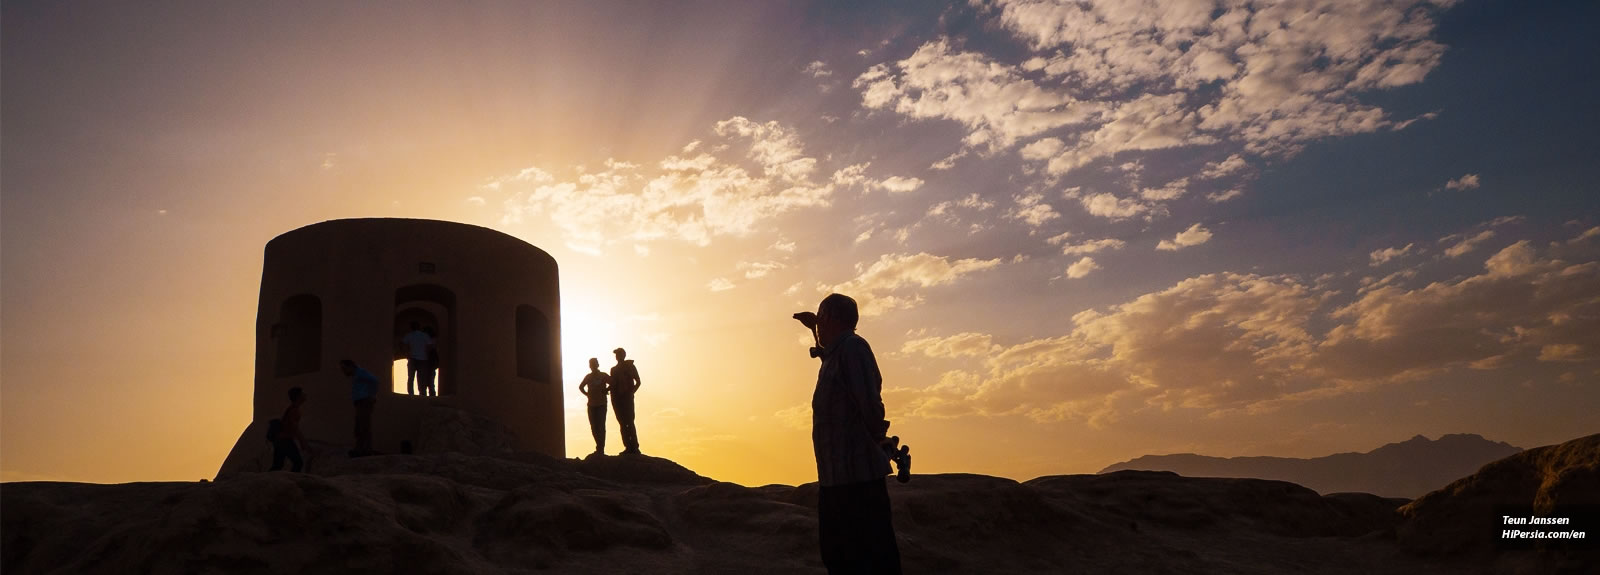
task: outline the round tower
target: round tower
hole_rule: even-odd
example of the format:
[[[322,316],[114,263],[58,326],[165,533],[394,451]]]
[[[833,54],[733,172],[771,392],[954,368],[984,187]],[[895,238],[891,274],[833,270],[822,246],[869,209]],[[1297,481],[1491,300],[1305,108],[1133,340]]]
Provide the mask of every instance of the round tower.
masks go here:
[[[283,414],[289,389],[299,386],[312,396],[303,408],[303,431],[311,440],[350,445],[354,415],[349,379],[340,372],[339,360],[349,358],[382,381],[373,416],[373,445],[379,452],[398,453],[403,441],[416,441],[422,415],[432,404],[452,407],[494,420],[515,432],[515,449],[564,458],[558,267],[550,254],[507,234],[474,225],[419,219],[372,218],[325,221],[284,233],[266,244],[257,320],[253,421],[228,458],[256,457],[258,450],[271,448],[250,433]],[[395,393],[394,363],[407,357],[400,341],[414,322],[434,328],[439,355],[436,398],[407,395],[402,374]]]

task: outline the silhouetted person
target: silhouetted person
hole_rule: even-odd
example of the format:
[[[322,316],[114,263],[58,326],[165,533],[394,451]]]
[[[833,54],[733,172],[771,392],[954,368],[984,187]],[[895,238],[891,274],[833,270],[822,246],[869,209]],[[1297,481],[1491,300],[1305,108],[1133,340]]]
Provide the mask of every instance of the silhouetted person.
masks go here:
[[[599,363],[597,358],[589,358],[589,365],[591,370],[584,378],[579,386],[579,391],[588,398],[587,404],[589,421],[596,446],[595,454],[603,454],[606,434],[605,422],[606,414],[606,401],[611,379],[608,374],[599,370]]]
[[[354,431],[356,446],[351,452],[352,457],[373,454],[371,423],[379,382],[378,378],[349,359],[343,359],[340,363],[342,372],[351,378],[352,400],[355,408]]]
[[[435,385],[439,363],[436,334],[432,326],[428,326],[421,329],[427,338],[425,349],[424,358],[418,371],[421,395],[437,397],[438,393]]]
[[[875,357],[866,340],[854,332],[859,318],[857,303],[845,295],[831,294],[822,300],[815,318],[821,350],[822,363],[812,400],[813,418],[812,436],[819,480],[819,537],[822,559],[830,574],[849,573],[901,573],[900,562],[892,520],[885,476],[891,473],[889,458],[884,448],[888,426],[881,396],[882,379]]]
[[[632,360],[626,360],[626,351],[619,347],[613,351],[618,362],[610,371],[610,395],[619,425],[624,447],[622,454],[640,454],[638,438],[634,424],[635,415],[634,395],[641,385],[639,374]]]
[[[291,403],[280,419],[280,427],[273,441],[273,462],[270,471],[281,470],[286,459],[292,464],[291,471],[300,473],[303,469],[302,446],[307,447],[304,451],[309,454],[309,449],[300,431],[301,407],[307,398],[301,387],[294,387],[287,392]]]
[[[426,364],[428,347],[432,341],[431,336],[424,331],[420,323],[414,321],[410,323],[411,332],[402,338],[402,343],[407,352],[407,383],[408,395],[416,395],[415,383],[419,372]]]

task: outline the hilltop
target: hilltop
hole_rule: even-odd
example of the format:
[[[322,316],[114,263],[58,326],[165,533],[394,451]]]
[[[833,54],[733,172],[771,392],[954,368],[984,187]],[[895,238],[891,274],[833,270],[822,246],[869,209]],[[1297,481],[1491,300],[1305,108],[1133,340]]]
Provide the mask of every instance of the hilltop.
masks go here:
[[[209,482],[102,485],[40,482],[6,484],[0,491],[0,570],[9,573],[396,573],[524,573],[821,573],[816,542],[816,484],[749,487],[707,479],[666,459],[644,456],[561,459],[532,454],[479,455],[434,453],[333,460],[308,474],[239,472]],[[1489,561],[1452,559],[1461,548],[1484,550],[1476,532],[1434,528],[1472,515],[1483,502],[1581,501],[1600,456],[1600,435],[1516,455],[1416,502],[1354,493],[1324,495],[1285,481],[1184,477],[1168,472],[1131,471],[1043,477],[1024,482],[969,474],[918,475],[910,484],[889,483],[906,573],[1462,573],[1492,565],[1540,565],[1572,559],[1535,552]]]

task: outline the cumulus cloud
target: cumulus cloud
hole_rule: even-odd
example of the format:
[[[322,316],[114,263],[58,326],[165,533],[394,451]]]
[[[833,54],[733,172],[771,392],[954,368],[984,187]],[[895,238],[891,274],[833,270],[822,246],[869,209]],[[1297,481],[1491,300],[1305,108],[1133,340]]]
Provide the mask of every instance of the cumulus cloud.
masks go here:
[[[1319,347],[1322,362],[1344,378],[1391,378],[1427,373],[1462,365],[1483,369],[1497,369],[1523,365],[1538,358],[1593,361],[1600,358],[1592,346],[1594,333],[1600,333],[1600,303],[1591,294],[1600,293],[1600,262],[1571,263],[1540,253],[1525,239],[1501,250],[1484,261],[1484,273],[1449,281],[1434,282],[1415,290],[1393,285],[1364,292],[1358,300],[1332,311],[1331,318],[1344,321],[1332,329]]]
[[[1481,244],[1495,236],[1495,232],[1491,230],[1484,230],[1474,235],[1468,236],[1461,234],[1456,234],[1439,239],[1439,243],[1456,242],[1444,250],[1444,255],[1451,258],[1457,258],[1472,252]]]
[[[539,167],[529,167],[512,174],[493,179],[482,187],[506,195],[502,224],[518,224],[531,217],[544,216],[561,232],[570,248],[596,254],[612,243],[675,240],[706,246],[717,236],[749,234],[762,222],[795,210],[829,205],[835,183],[816,180],[818,159],[806,155],[799,137],[790,129],[775,122],[757,123],[741,116],[715,123],[715,146],[702,146],[698,140],[683,147],[682,152],[646,166],[608,159],[599,170],[574,170],[574,176],[561,178]]]
[[[920,354],[935,358],[978,357],[985,356],[997,350],[998,346],[993,344],[991,335],[967,332],[947,337],[931,337],[909,340],[903,344],[901,351],[910,354]]]
[[[1006,344],[978,332],[918,340],[906,350],[968,363],[949,384],[893,391],[909,416],[926,418],[1016,414],[1039,420],[1073,419],[1104,426],[1135,410],[1188,408],[1211,412],[1272,410],[1286,404],[1340,395],[1456,369],[1520,371],[1540,363],[1600,363],[1600,299],[1600,261],[1587,245],[1582,253],[1562,241],[1540,252],[1531,241],[1520,241],[1486,258],[1480,273],[1409,288],[1402,284],[1416,273],[1399,272],[1341,304],[1339,291],[1291,276],[1222,273],[1197,276],[1120,304],[1074,314],[1062,334]]]
[[[972,258],[952,261],[948,258],[924,253],[911,254],[886,254],[868,266],[857,265],[858,277],[832,287],[830,291],[852,296],[861,304],[862,315],[877,315],[891,310],[913,307],[922,301],[922,294],[903,295],[906,291],[949,284],[966,275],[998,266],[1002,262],[999,258],[984,260]]]
[[[1188,178],[1180,178],[1164,185],[1160,188],[1146,188],[1140,192],[1141,199],[1151,201],[1166,201],[1175,199],[1182,196],[1186,193],[1189,180]]]
[[[1171,240],[1163,240],[1158,243],[1157,250],[1174,251],[1184,248],[1207,243],[1212,237],[1212,233],[1197,223],[1179,233]]]
[[[1099,193],[1083,196],[1080,200],[1085,210],[1092,215],[1115,220],[1126,219],[1138,215],[1147,213],[1151,210],[1150,206],[1129,198],[1119,198],[1109,193]]]
[[[1218,192],[1207,194],[1206,199],[1212,203],[1219,203],[1239,197],[1243,194],[1242,190],[1236,188],[1220,192]]]
[[[982,54],[956,50],[946,38],[924,44],[905,60],[875,65],[854,80],[852,85],[861,92],[863,106],[872,109],[886,109],[918,119],[940,118],[957,121],[970,128],[964,141],[966,148],[986,152],[992,152],[1011,147],[1018,139],[1036,135],[1046,130],[1085,122],[1102,108],[1096,104],[1079,102],[1059,91],[1046,90],[1022,75],[1020,71],[999,63]]]
[[[1401,248],[1397,248],[1391,247],[1373,251],[1369,255],[1369,265],[1372,267],[1377,267],[1397,258],[1410,254],[1414,246],[1414,243],[1409,243]]]
[[[1014,65],[962,48],[948,37],[928,41],[907,59],[876,65],[853,81],[866,108],[889,110],[917,119],[949,119],[967,126],[963,149],[991,153],[1018,145],[1024,160],[1046,162],[1047,173],[1058,176],[1121,153],[1225,142],[1259,156],[1288,155],[1310,140],[1402,127],[1376,106],[1362,102],[1357,93],[1419,83],[1439,62],[1445,48],[1431,39],[1436,13],[1454,0],[1313,0],[1273,3],[1216,2],[1212,0],[1087,0],[1075,3],[1046,0],[973,1],[1002,28],[1027,44],[1031,52]],[[1241,156],[1234,154],[1201,170],[1203,179],[1214,179],[1249,170]]]
[[[1068,232],[1048,239],[1047,243],[1054,245],[1062,245],[1062,254],[1067,255],[1090,254],[1099,252],[1104,250],[1119,249],[1125,246],[1125,241],[1109,238],[1073,243],[1066,241],[1072,234]]]
[[[1015,197],[1015,206],[1012,211],[1006,214],[1006,217],[1024,222],[1031,227],[1036,228],[1052,220],[1059,218],[1060,214],[1056,212],[1052,206],[1043,202],[1043,195],[1035,193]]]
[[[707,284],[707,287],[714,292],[718,292],[730,290],[736,287],[731,281],[725,278],[720,277],[714,279]]]
[[[1213,409],[1232,408],[1277,397],[1299,387],[1289,382],[1312,341],[1305,325],[1322,301],[1311,289],[1288,278],[1229,274],[1213,274],[1187,279],[1174,286],[1101,311],[1084,311],[1071,318],[1068,334],[1001,346],[984,356],[981,372],[961,388],[935,387],[902,394],[914,417],[1019,414],[1040,420],[1079,419],[1098,425],[1116,420],[1123,411],[1150,406]]]
[[[892,176],[876,182],[877,187],[892,193],[904,193],[914,191],[921,187],[925,182],[919,178],[911,177]]]
[[[936,203],[928,209],[927,215],[933,217],[948,217],[953,218],[953,212],[958,208],[974,211],[984,211],[994,207],[993,202],[985,199],[976,193],[972,193],[958,200],[949,200]]]
[[[1462,191],[1475,189],[1481,186],[1478,174],[1467,174],[1449,181],[1445,184],[1445,188],[1454,191]]]
[[[1207,163],[1205,168],[1196,176],[1201,179],[1220,179],[1249,169],[1249,164],[1238,154],[1234,154],[1221,161]]]
[[[920,188],[925,182],[919,178],[900,176],[892,176],[885,178],[877,179],[866,176],[866,171],[871,162],[865,162],[844,167],[834,172],[831,178],[832,183],[843,188],[859,187],[862,191],[884,190],[891,193],[905,193],[914,191]]]
[[[1085,277],[1095,270],[1100,269],[1100,266],[1094,261],[1092,257],[1085,256],[1067,267],[1066,273],[1066,277],[1073,279],[1079,279]]]

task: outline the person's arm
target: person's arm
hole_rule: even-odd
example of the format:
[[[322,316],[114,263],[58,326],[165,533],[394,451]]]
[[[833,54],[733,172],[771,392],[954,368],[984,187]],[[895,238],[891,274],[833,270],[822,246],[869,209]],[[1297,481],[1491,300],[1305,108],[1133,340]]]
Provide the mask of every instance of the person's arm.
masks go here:
[[[642,385],[642,382],[636,365],[634,365],[632,369],[632,391],[636,393]]]
[[[589,390],[590,382],[592,378],[588,376],[586,376],[579,386],[580,393],[586,396],[590,395]]]
[[[841,382],[847,387],[850,398],[856,405],[873,440],[881,441],[886,437],[888,425],[885,419],[886,410],[881,398],[882,377],[871,349],[864,340],[859,340],[846,349],[839,350],[846,354],[841,365]]]

